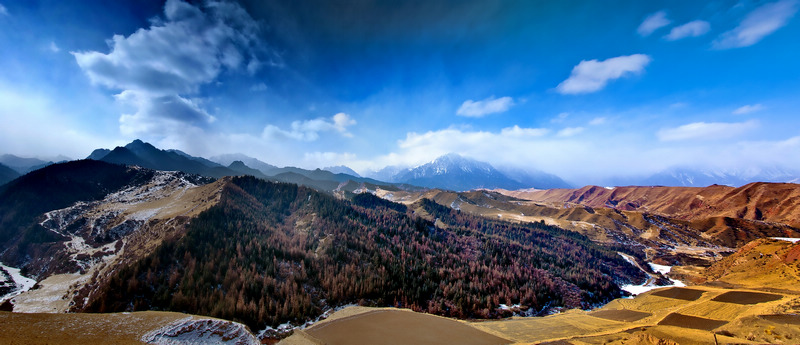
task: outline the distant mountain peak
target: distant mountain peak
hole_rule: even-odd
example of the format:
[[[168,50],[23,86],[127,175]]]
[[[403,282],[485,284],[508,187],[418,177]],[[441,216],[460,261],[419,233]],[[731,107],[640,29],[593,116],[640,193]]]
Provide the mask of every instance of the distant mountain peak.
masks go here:
[[[435,159],[431,163],[425,164],[417,168],[432,169],[433,173],[437,175],[442,175],[451,172],[461,171],[465,172],[482,171],[489,173],[493,173],[495,170],[489,163],[481,162],[470,158],[464,157],[456,153],[449,153]]]
[[[235,160],[237,161],[233,161],[229,166],[230,168],[239,167],[247,167],[245,163],[244,162],[240,160]]]
[[[488,163],[482,162],[454,153],[450,153],[439,157],[429,163],[424,164],[400,174],[397,181],[432,188],[441,188],[455,190],[468,190],[478,188],[505,188],[512,189],[523,188],[522,184],[509,178],[495,169]]]
[[[148,150],[154,150],[161,151],[153,145],[149,143],[143,141],[139,139],[135,139],[135,140],[125,146],[125,149],[126,148],[135,152],[139,151]]]
[[[489,163],[480,161],[454,153],[449,153],[438,157],[430,162],[411,169],[400,170],[395,167],[387,167],[375,174],[385,174],[394,173],[390,180],[394,182],[399,182],[431,188],[441,188],[461,191],[482,188],[491,189],[495,188],[512,189],[529,188],[533,187],[543,189],[568,187],[569,185],[557,176],[539,171],[534,169],[498,170]]]
[[[337,166],[326,167],[322,169],[333,173],[336,174],[345,174],[354,176],[358,177],[362,176],[352,169],[344,165],[339,165]]]

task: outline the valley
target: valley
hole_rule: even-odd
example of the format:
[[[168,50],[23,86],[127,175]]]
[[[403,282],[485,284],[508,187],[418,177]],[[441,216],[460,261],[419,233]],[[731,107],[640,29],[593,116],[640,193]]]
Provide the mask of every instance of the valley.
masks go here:
[[[798,331],[800,304],[800,261],[797,256],[800,244],[782,240],[761,239],[753,242],[713,266],[697,279],[705,279],[705,283],[682,288],[664,288],[646,292],[632,298],[617,299],[601,308],[588,311],[574,309],[543,317],[514,317],[496,321],[454,320],[404,309],[351,306],[335,311],[326,318],[304,329],[296,329],[292,335],[282,340],[280,344],[294,345],[343,344],[373,342],[392,344],[434,344],[457,341],[466,344],[522,344],[526,343],[595,344],[707,344],[712,342],[746,344],[773,343],[795,343],[800,335]],[[27,338],[26,344],[45,343],[45,339],[63,339],[64,343],[96,340],[104,342],[114,338],[114,343],[137,343],[164,325],[187,319],[183,314],[148,312],[105,314],[32,314],[0,312],[4,327],[15,327],[19,331],[12,337],[1,338],[7,344]],[[754,266],[770,266],[757,278],[748,274]],[[38,329],[54,327],[62,331],[51,331],[42,339]],[[123,323],[126,327],[108,333],[110,324]],[[184,339],[196,339],[200,335],[183,332]],[[785,282],[784,286],[771,287],[776,279]],[[177,339],[174,335],[163,339]]]
[[[102,316],[128,318],[137,330],[119,336],[120,342],[159,342],[144,336],[157,329],[175,341],[231,332],[260,341],[305,344],[371,342],[390,337],[401,343],[438,343],[460,339],[465,343],[644,343],[665,339],[682,343],[703,343],[712,330],[727,341],[777,341],[760,333],[764,327],[774,327],[775,333],[794,338],[779,315],[794,314],[797,284],[796,243],[768,238],[800,238],[794,219],[796,185],[759,183],[737,187],[633,187],[533,190],[475,189],[463,192],[375,181],[341,173],[264,166],[276,175],[246,176],[252,169],[240,161],[229,164],[244,176],[215,177],[92,160],[52,164],[0,187],[0,206],[6,294],[2,307],[9,322],[65,323],[73,315],[85,315],[89,327],[108,327]],[[173,162],[205,160],[154,148],[145,143],[134,143],[128,159],[140,161],[157,156]],[[747,324],[753,336],[726,326]],[[207,317],[230,320],[201,324]],[[421,330],[412,334],[401,331],[405,326]]]

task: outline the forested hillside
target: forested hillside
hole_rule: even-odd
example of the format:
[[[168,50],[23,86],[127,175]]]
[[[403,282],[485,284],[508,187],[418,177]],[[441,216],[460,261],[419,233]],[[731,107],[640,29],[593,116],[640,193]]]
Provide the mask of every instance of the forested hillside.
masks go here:
[[[623,261],[614,248],[599,247],[581,235],[541,224],[515,224],[467,215],[425,200],[408,208],[366,195],[359,196],[351,203],[295,185],[269,182],[251,177],[236,177],[224,187],[220,202],[191,221],[184,237],[166,241],[150,255],[121,269],[92,294],[83,310],[104,312],[157,309],[189,312],[240,321],[255,329],[288,321],[299,323],[319,315],[326,308],[349,303],[408,307],[415,310],[462,318],[491,318],[509,314],[498,308],[500,304],[519,304],[541,314],[557,307],[589,307],[622,296],[617,283],[643,280],[642,273]]]

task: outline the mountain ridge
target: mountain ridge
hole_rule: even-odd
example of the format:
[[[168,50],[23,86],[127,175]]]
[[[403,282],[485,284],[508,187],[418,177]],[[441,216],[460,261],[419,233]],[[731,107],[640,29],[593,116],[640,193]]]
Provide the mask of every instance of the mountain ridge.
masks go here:
[[[633,211],[639,210],[657,213],[690,221],[702,218],[717,217],[743,218],[748,220],[781,223],[800,228],[800,185],[789,183],[776,183],[756,182],[739,187],[713,185],[706,187],[643,187],[635,186],[607,188],[596,186],[587,186],[577,189],[523,190],[513,191],[497,190],[503,194],[531,201],[557,203],[572,203],[594,207],[601,207]]]
[[[21,176],[20,173],[13,169],[1,163],[0,164],[0,186],[1,186]]]
[[[491,164],[464,157],[455,153],[450,153],[439,157],[428,163],[396,173],[392,180],[418,186],[433,188],[440,188],[461,191],[482,188],[502,188],[513,189],[534,187],[568,186],[568,184],[556,176],[536,171],[534,172],[516,171],[515,178],[510,177],[505,173],[495,168]]]

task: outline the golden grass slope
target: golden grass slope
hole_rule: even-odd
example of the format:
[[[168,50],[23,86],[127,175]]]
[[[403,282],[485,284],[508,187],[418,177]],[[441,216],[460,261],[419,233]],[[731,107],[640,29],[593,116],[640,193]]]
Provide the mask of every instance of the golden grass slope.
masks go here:
[[[749,305],[718,302],[712,300],[731,291],[747,294],[759,291],[739,289],[733,290],[710,286],[694,286],[693,290],[702,291],[702,296],[693,301],[659,296],[652,291],[629,299],[618,299],[595,311],[573,310],[545,317],[518,317],[502,320],[476,322],[452,320],[446,325],[438,325],[442,317],[389,308],[350,307],[334,313],[331,318],[300,331],[279,343],[288,345],[311,344],[354,344],[359,343],[414,344],[441,343],[495,344],[498,339],[506,339],[509,343],[520,344],[552,343],[561,344],[713,344],[715,332],[719,343],[792,343],[793,339],[800,340],[799,320],[788,314],[776,314],[776,310],[798,299],[798,295],[773,293],[778,299]],[[487,337],[474,330],[497,337]],[[468,340],[462,339],[464,335],[469,335]]]
[[[732,286],[752,288],[767,290],[784,290],[800,292],[800,242],[793,244],[787,241],[768,239],[759,239],[742,247],[735,253],[725,258],[709,268],[704,274],[704,278],[708,281],[727,284]]]

